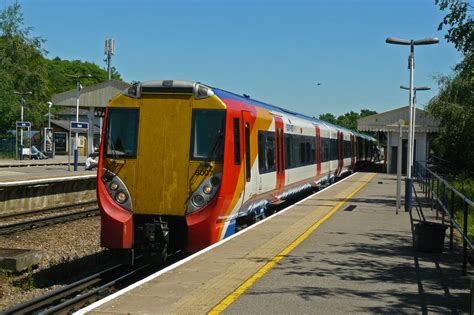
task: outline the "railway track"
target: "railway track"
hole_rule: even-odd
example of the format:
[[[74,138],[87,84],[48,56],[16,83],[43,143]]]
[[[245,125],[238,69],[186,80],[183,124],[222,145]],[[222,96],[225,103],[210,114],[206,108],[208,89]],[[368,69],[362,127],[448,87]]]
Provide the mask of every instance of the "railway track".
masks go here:
[[[56,207],[51,207],[46,209],[42,209],[29,211],[14,212],[2,214],[0,214],[0,220],[4,221],[7,220],[13,220],[17,218],[22,218],[40,215],[56,212],[66,211],[85,208],[97,207],[97,201],[93,201],[91,202],[85,202],[60,206]]]
[[[27,230],[43,227],[60,223],[68,222],[85,218],[95,216],[99,214],[99,209],[95,207],[94,209],[90,209],[57,215],[45,217],[37,219],[29,220],[0,226],[0,235],[4,235]]]
[[[66,313],[87,304],[101,296],[105,295],[116,286],[127,281],[138,273],[151,266],[149,265],[144,265],[136,267],[118,264],[86,277],[82,279],[41,296],[34,299],[18,305],[12,308],[5,310],[5,314],[49,314]]]
[[[137,257],[135,266],[124,264],[118,264],[83,278],[75,282],[50,292],[44,295],[18,305],[4,311],[5,314],[65,314],[73,312],[88,305],[129,285],[144,278],[149,275],[176,262],[185,257],[185,253],[179,252],[170,256],[168,262],[162,265],[155,265],[152,263],[145,263],[141,256]]]

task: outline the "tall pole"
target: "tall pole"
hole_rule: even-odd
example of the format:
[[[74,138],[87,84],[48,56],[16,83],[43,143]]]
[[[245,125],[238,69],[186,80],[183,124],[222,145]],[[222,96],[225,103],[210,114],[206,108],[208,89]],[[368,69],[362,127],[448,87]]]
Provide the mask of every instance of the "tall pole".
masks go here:
[[[409,119],[408,142],[407,175],[405,185],[405,211],[410,211],[412,208],[412,195],[413,183],[411,171],[412,171],[413,144],[413,136],[412,132],[413,124],[413,92],[414,70],[414,45],[412,40],[410,44],[409,67],[410,74],[409,87]]]
[[[21,122],[23,122],[24,118],[24,106],[25,100],[23,96],[20,98],[21,110]],[[23,126],[20,131],[20,147],[22,151],[23,149]],[[19,155],[22,156],[23,154]]]
[[[76,131],[75,136],[74,155],[74,171],[77,171],[78,169],[78,131]],[[80,81],[78,78],[77,83],[77,90],[76,109],[76,122],[80,121],[79,120],[79,109],[80,89]]]
[[[22,92],[16,91],[12,92],[16,95],[18,95],[20,98],[20,102],[21,110],[20,119],[22,123],[24,119],[24,108],[26,101],[25,96],[28,95],[32,95],[32,92],[30,91]],[[23,148],[24,142],[23,131],[23,127],[21,127],[20,132],[20,152],[19,156],[20,160],[23,160]],[[30,146],[31,144],[31,136],[30,138]]]
[[[402,157],[402,151],[403,135],[402,133],[404,121],[400,119],[398,123],[399,123],[399,137],[397,155],[397,189],[396,210],[396,214],[398,214],[401,204],[401,179]]]
[[[48,103],[48,128],[51,128],[51,112],[52,102],[48,102],[47,105]]]
[[[428,38],[416,40],[411,40],[395,38],[387,38],[385,42],[390,44],[405,45],[410,45],[409,66],[410,73],[409,96],[409,116],[408,143],[407,172],[405,192],[405,211],[410,211],[412,208],[412,198],[413,188],[412,171],[414,146],[413,142],[414,138],[414,107],[413,102],[414,90],[413,86],[414,76],[414,45],[426,45],[435,44],[440,41],[436,38]]]

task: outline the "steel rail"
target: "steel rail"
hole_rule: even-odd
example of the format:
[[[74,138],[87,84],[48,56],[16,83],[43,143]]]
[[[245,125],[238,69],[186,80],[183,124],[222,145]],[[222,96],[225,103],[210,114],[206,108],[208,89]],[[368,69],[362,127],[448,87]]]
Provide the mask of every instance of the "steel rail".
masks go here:
[[[39,310],[43,309],[47,306],[52,304],[57,301],[73,294],[80,292],[90,286],[99,282],[109,273],[113,272],[124,266],[121,264],[119,264],[89,276],[70,284],[28,301],[18,305],[4,311],[7,314],[19,314],[32,313]]]
[[[8,225],[0,226],[0,235],[4,235],[9,234],[16,232],[28,230],[60,223],[62,223],[82,219],[88,217],[95,216],[99,214],[99,208],[94,208],[96,209],[92,209],[54,216],[33,220],[25,221]]]
[[[112,288],[120,282],[140,271],[151,266],[148,264],[146,265],[140,266],[133,270],[110,281],[98,287],[88,291],[82,294],[77,295],[71,299],[66,300],[62,303],[58,304],[39,313],[40,314],[52,314],[63,313],[69,310],[74,306],[85,304],[92,296],[97,295],[108,289]]]
[[[45,209],[41,209],[29,211],[25,211],[17,212],[2,214],[0,215],[0,219],[12,219],[10,218],[29,216],[45,213],[57,211],[63,211],[72,210],[81,207],[93,206],[97,207],[97,201],[91,201],[89,202],[85,202],[73,204],[63,205],[64,206],[53,207]]]

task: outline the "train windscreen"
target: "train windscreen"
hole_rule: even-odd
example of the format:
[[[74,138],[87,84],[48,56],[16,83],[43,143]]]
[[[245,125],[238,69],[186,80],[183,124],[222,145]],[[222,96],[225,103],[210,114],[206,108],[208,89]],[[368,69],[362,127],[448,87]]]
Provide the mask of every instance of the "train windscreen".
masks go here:
[[[138,109],[124,108],[109,108],[106,125],[106,136],[105,140],[106,154],[107,157],[118,158],[135,158],[136,156],[137,145],[138,123],[139,112]]]
[[[198,109],[194,109],[192,115],[192,125],[191,148],[191,159],[198,160],[223,161],[224,142],[225,110]]]

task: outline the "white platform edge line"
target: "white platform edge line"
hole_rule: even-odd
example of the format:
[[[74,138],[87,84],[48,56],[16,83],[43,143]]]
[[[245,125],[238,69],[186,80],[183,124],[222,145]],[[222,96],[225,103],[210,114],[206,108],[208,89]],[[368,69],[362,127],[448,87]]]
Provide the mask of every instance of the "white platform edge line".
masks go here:
[[[360,172],[355,172],[349,176],[299,201],[281,210],[275,214],[266,218],[265,219],[254,224],[249,227],[234,234],[227,238],[216,243],[169,266],[141,280],[106,297],[92,304],[73,313],[75,315],[82,315],[132,290],[137,287],[158,277],[169,271],[174,269],[195,258],[211,250],[240,235],[273,218],[287,211],[297,205],[326,190],[326,189],[334,187]]]
[[[26,184],[30,185],[39,184],[47,182],[65,181],[64,180],[70,181],[78,179],[82,179],[95,178],[98,176],[95,174],[91,174],[89,175],[85,175],[73,176],[75,175],[60,177],[56,177],[39,179],[27,180],[18,181],[6,182],[0,182],[0,187],[17,186]]]

